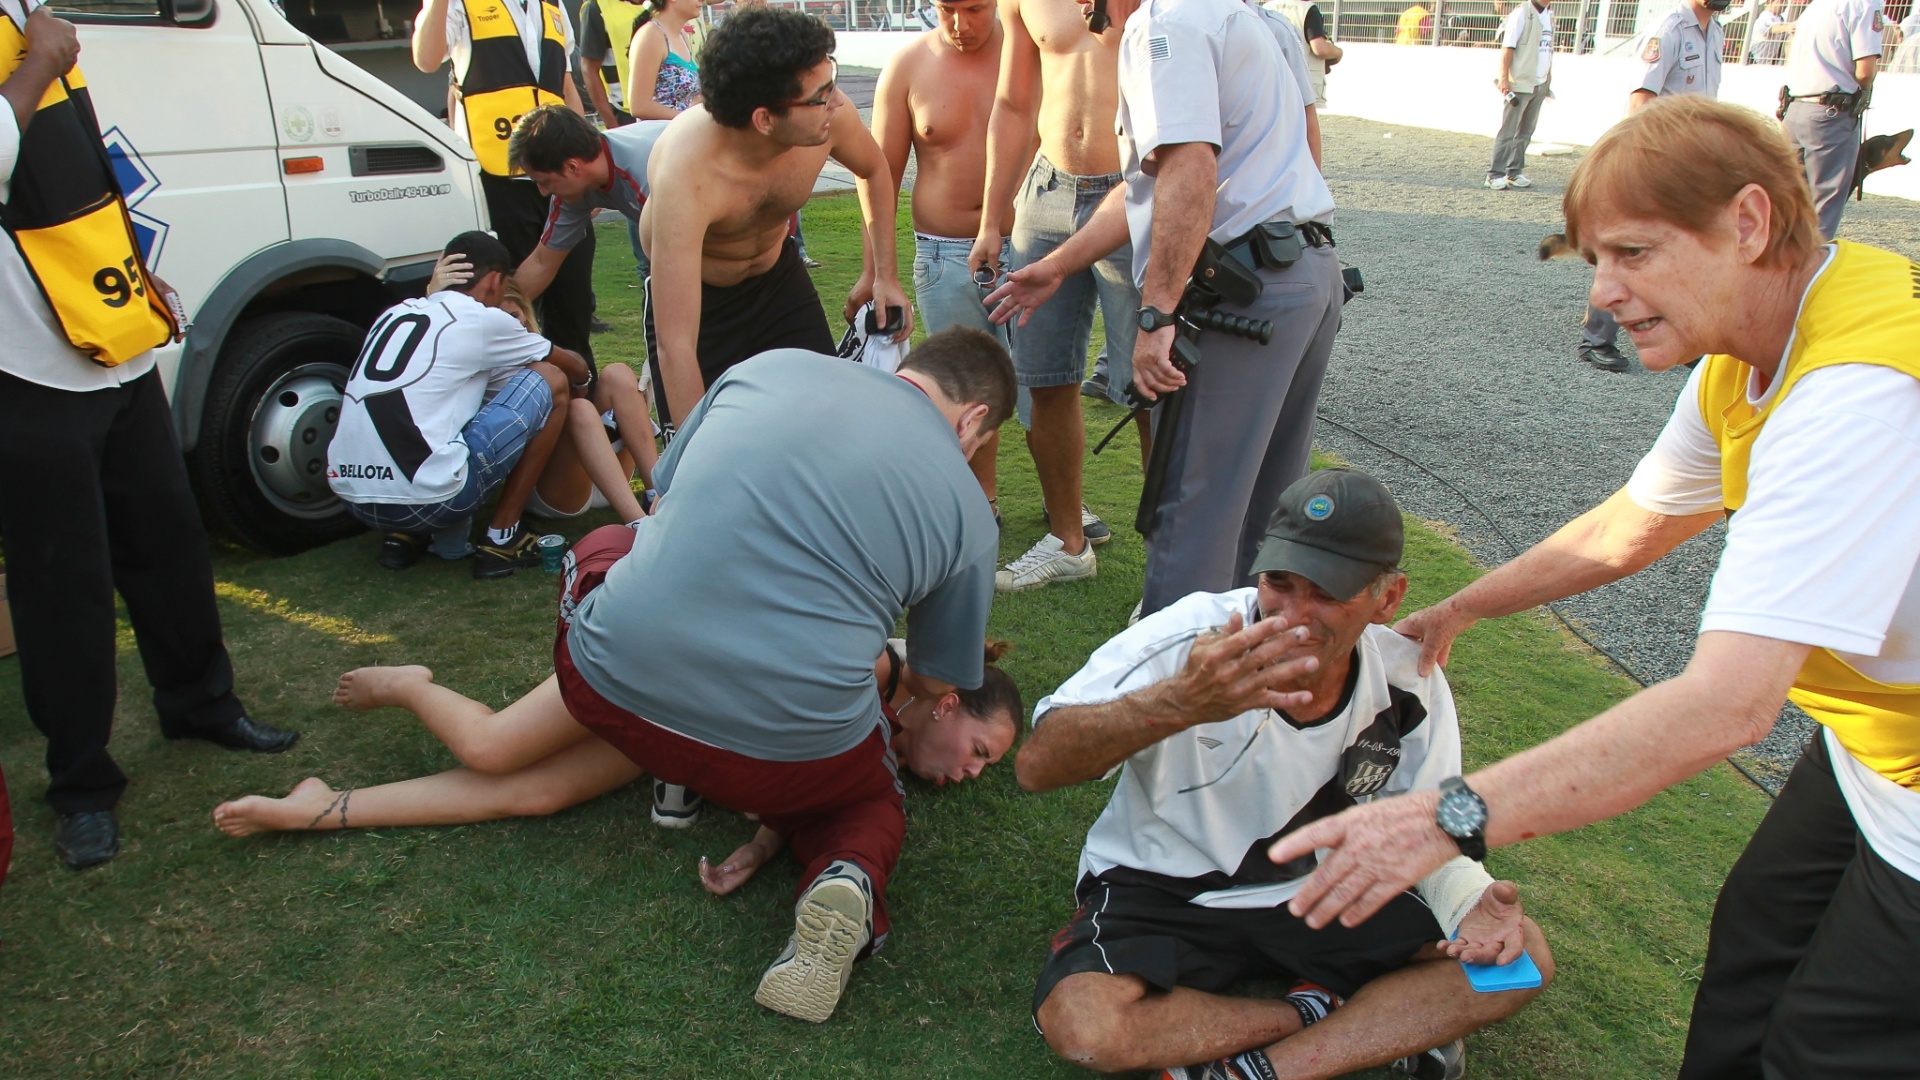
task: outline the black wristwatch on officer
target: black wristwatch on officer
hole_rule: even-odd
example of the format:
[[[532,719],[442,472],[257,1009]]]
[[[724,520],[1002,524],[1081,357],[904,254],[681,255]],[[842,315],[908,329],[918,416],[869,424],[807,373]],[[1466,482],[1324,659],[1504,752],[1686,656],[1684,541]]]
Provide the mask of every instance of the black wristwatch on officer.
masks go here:
[[[1172,325],[1176,322],[1175,316],[1151,306],[1142,306],[1137,315],[1137,325],[1141,331],[1150,333]]]
[[[1436,823],[1441,830],[1454,840],[1462,854],[1477,861],[1484,861],[1486,854],[1485,830],[1489,812],[1484,800],[1458,776],[1443,781],[1439,786],[1440,799],[1436,809]]]

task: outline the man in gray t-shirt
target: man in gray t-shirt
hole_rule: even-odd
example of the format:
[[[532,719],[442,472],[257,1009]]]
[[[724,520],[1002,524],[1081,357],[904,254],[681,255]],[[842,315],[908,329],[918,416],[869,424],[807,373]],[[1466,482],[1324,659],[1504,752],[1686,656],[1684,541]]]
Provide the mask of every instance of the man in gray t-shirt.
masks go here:
[[[1016,389],[1011,361],[994,337],[958,326],[931,336],[907,355],[897,374],[802,350],[776,350],[732,366],[707,389],[653,474],[664,493],[653,514],[630,529],[612,525],[589,534],[568,556],[554,659],[558,696],[568,718],[616,748],[661,783],[687,786],[724,806],[761,816],[762,833],[718,869],[721,877],[749,872],[784,841],[803,866],[793,941],[762,978],[755,1000],[778,1012],[818,1022],[831,1015],[860,951],[883,940],[888,928],[885,891],[906,833],[903,794],[872,664],[904,612],[910,629],[905,686],[915,697],[933,701],[983,682],[983,642],[999,543],[993,515],[966,462],[1012,411]]]
[[[509,153],[524,152],[520,144],[531,139],[561,147],[555,162],[535,153],[522,163],[529,179],[551,198],[547,221],[538,244],[516,271],[515,282],[531,300],[542,293],[570,250],[591,232],[595,212],[600,209],[615,209],[631,222],[637,221],[648,196],[647,165],[653,146],[670,121],[641,121],[601,133],[576,116],[561,110],[535,118],[539,122],[523,124],[509,144]]]
[[[940,411],[917,385],[872,368],[797,350],[779,350],[731,368],[705,395],[653,472],[663,497],[654,518],[641,523],[631,552],[579,606],[567,641],[575,665],[588,684],[611,703],[681,735],[765,761],[808,761],[830,757],[856,746],[882,723],[872,667],[903,610],[908,612],[909,667],[927,677],[964,687],[978,686],[998,542],[991,511]]]

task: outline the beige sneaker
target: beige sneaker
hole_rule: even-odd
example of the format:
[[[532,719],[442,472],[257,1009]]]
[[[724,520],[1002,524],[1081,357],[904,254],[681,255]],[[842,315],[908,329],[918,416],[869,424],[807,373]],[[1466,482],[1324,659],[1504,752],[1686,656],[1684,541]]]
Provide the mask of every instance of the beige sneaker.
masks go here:
[[[1026,554],[996,573],[995,587],[998,592],[1021,591],[1039,587],[1058,581],[1067,581],[1096,577],[1097,563],[1092,542],[1086,543],[1083,552],[1077,555],[1067,553],[1060,538],[1050,533],[1034,545]]]
[[[783,952],[763,975],[754,999],[769,1010],[814,1023],[825,1022],[832,1014],[849,981],[855,959],[871,938],[872,888],[865,871],[845,860],[829,865],[800,898],[796,906],[796,928]]]

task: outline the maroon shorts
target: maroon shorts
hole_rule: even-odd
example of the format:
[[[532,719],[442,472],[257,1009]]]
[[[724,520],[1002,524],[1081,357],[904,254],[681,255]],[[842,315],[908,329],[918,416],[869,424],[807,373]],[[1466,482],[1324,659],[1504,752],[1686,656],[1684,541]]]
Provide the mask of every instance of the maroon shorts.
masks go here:
[[[854,748],[829,758],[798,762],[770,761],[710,745],[667,729],[609,702],[585,680],[572,662],[567,641],[568,628],[580,601],[603,582],[610,567],[630,551],[636,534],[628,525],[609,525],[590,532],[569,552],[563,568],[559,623],[552,655],[561,693],[570,715],[658,780],[685,786],[721,806],[760,816],[767,827],[784,836],[806,869],[799,882],[802,889],[837,858],[856,862],[869,874],[875,890],[875,940],[886,934],[885,885],[897,860],[905,829],[903,791],[888,736],[879,726]]]

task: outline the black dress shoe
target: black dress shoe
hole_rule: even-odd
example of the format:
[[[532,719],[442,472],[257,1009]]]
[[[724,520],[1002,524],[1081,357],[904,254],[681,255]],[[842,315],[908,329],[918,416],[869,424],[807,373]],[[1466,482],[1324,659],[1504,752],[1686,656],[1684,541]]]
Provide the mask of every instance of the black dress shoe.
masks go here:
[[[108,861],[118,852],[117,826],[112,810],[59,814],[55,835],[56,851],[70,869],[79,870]]]
[[[279,753],[293,746],[299,737],[299,733],[252,721],[243,714],[224,726],[211,729],[189,729],[181,731],[162,730],[167,739],[195,738],[204,740],[228,749],[245,750],[261,753]]]

